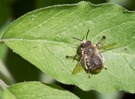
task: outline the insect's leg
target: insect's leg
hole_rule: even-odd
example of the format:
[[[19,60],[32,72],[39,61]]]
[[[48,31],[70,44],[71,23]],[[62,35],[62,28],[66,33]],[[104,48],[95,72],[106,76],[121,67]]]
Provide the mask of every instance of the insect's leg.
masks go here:
[[[107,68],[108,67],[104,66],[104,69],[107,70]]]
[[[86,59],[84,63],[86,70],[88,70],[87,64],[86,63]]]
[[[71,59],[79,61],[80,57],[78,55],[72,56],[68,56],[67,54],[66,58],[69,59]]]
[[[89,79],[90,77],[90,69],[89,68],[87,72]]]
[[[70,56],[66,55],[66,58],[69,59],[69,58],[73,59],[74,57],[75,56]]]
[[[89,78],[90,78],[90,68],[88,66],[87,68],[86,59],[84,63],[85,67],[85,68]]]

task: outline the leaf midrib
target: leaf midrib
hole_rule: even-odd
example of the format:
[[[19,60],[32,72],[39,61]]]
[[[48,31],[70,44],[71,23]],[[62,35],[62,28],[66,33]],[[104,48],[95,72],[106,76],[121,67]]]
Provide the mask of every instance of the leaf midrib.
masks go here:
[[[67,43],[64,43],[64,42],[55,42],[55,41],[50,41],[50,40],[37,40],[36,38],[35,40],[31,40],[31,39],[3,39],[4,42],[6,42],[6,41],[18,41],[18,40],[26,42],[25,41],[27,42],[27,41],[30,41],[30,42],[35,42],[35,41],[38,41],[38,42],[46,42],[46,43],[49,42],[50,43],[58,44],[58,45],[66,45],[67,46],[73,48],[70,44]],[[119,48],[114,48],[115,49],[109,50],[109,51],[104,51],[104,52],[110,52],[114,54],[116,54],[118,55],[121,56],[122,54],[123,56],[130,56],[130,57],[134,57],[135,58],[135,56],[133,54],[126,54],[126,53],[119,52],[119,53],[115,51],[122,48],[124,48],[128,46],[124,46]],[[133,43],[133,42],[132,42]],[[129,46],[129,45],[128,45]]]

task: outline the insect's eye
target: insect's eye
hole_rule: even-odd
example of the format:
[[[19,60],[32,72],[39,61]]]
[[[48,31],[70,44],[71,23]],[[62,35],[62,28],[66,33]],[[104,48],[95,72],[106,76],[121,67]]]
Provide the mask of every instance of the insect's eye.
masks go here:
[[[87,45],[85,44],[81,44],[81,47],[85,47]]]
[[[88,45],[91,44],[91,41],[88,41],[87,43]]]

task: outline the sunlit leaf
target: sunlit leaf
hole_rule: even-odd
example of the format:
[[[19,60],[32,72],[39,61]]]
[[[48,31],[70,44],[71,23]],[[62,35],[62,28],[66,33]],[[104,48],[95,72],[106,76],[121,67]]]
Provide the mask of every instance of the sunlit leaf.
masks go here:
[[[135,25],[135,12],[129,12],[123,8],[119,6],[114,4],[92,5],[88,2],[82,2],[75,4],[58,6],[54,6],[36,10],[27,14],[15,21],[9,27],[1,39],[15,52],[33,64],[41,70],[47,74],[50,75],[57,80],[65,84],[73,84],[84,90],[97,90],[105,93],[109,93],[120,90],[125,90],[131,92],[135,92],[135,74],[134,76],[135,70]],[[74,69],[78,61],[74,61],[66,59],[66,55],[74,56],[76,53],[76,44],[80,44],[80,42],[76,40],[72,39],[72,37],[82,38],[87,32],[89,28],[90,32],[88,39],[95,45],[103,36],[106,36],[106,45],[116,43],[114,47],[109,50],[105,50],[103,53],[105,60],[105,65],[107,68],[107,70],[103,69],[100,73],[96,74],[90,74],[91,77],[89,79],[87,73],[83,71],[75,75],[72,74],[73,69]]]

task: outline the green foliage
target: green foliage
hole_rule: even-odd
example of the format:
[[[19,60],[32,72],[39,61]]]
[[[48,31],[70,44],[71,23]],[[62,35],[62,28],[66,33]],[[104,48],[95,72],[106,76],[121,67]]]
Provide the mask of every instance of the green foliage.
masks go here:
[[[57,80],[65,84],[73,84],[79,87],[84,90],[97,90],[104,93],[109,93],[114,92],[120,90],[125,90],[131,92],[135,92],[135,74],[134,76],[135,68],[135,61],[134,63],[135,57],[135,29],[134,25],[135,17],[135,12],[129,12],[121,7],[117,5],[113,4],[105,4],[96,6],[92,5],[88,2],[79,2],[81,3],[75,4],[58,6],[54,6],[36,10],[27,14],[15,21],[9,27],[2,37],[2,39],[13,51],[17,53],[40,69],[47,74],[50,75]],[[76,54],[76,45],[81,43],[71,38],[73,37],[82,38],[86,33],[89,28],[90,32],[88,39],[92,41],[93,44],[95,44],[103,37],[101,36],[106,36],[106,40],[104,44],[105,45],[116,43],[112,49],[108,50],[104,50],[103,54],[105,59],[105,65],[107,68],[107,70],[103,70],[98,74],[91,74],[89,79],[87,73],[83,71],[75,75],[71,74],[78,61],[74,61],[66,59],[66,55],[71,55],[71,56]]]
[[[8,5],[6,4],[10,2],[7,0],[1,0],[0,3],[0,14],[1,12],[0,19],[0,39],[2,35],[6,28],[9,24],[11,21],[10,19],[9,21],[9,16],[11,13],[11,11]],[[3,44],[1,44],[1,39],[0,42],[0,59],[4,59],[5,55],[7,51],[7,47]]]
[[[0,17],[0,29],[2,25],[3,27],[3,24],[6,22],[4,21],[8,21],[7,20],[11,14],[11,10],[9,4],[10,6],[10,4],[9,0],[1,0],[0,3],[0,14],[1,12]],[[1,33],[0,34],[1,36]],[[0,31],[1,32],[1,30]]]
[[[3,91],[0,87],[0,99],[3,99]]]
[[[39,82],[26,82],[24,83],[20,83],[10,87],[4,91],[4,99],[55,99],[53,98],[58,99],[79,99],[79,98],[71,93],[56,86],[52,86],[43,84]]]

